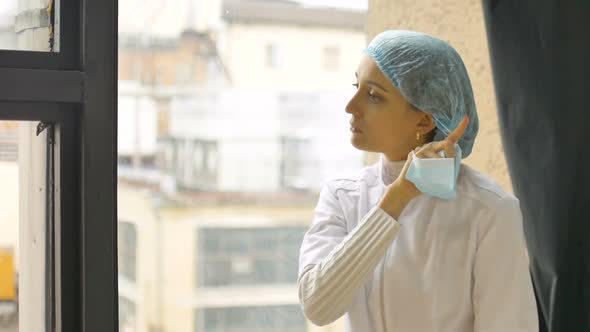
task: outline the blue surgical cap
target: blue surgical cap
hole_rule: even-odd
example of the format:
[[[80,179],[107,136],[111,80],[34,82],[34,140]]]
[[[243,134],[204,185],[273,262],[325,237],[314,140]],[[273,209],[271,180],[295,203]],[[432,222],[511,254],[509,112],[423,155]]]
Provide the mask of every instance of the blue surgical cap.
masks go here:
[[[434,141],[443,140],[460,122],[466,114],[470,119],[469,126],[458,142],[464,158],[470,154],[479,127],[476,107],[468,74],[460,55],[447,43],[435,37],[422,33],[403,30],[388,30],[377,35],[363,52],[373,59],[380,69],[410,104],[422,111],[429,113],[433,116],[437,129]]]

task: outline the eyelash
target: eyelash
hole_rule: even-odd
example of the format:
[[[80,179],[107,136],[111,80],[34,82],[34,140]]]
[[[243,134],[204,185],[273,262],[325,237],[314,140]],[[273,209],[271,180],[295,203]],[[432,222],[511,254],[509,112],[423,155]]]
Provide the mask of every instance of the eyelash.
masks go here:
[[[380,99],[381,98],[373,94],[372,93],[370,90],[368,94],[369,95],[369,99],[370,99],[375,102],[378,102]],[[352,85],[358,89],[359,87],[359,83],[353,83]]]

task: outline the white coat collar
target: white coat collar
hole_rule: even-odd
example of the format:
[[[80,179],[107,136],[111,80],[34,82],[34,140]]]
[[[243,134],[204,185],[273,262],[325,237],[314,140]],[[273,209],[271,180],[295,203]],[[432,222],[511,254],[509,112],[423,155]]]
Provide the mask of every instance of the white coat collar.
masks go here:
[[[380,178],[382,182],[386,186],[390,184],[398,177],[402,170],[407,160],[397,161],[390,161],[382,154],[380,154],[379,169]]]

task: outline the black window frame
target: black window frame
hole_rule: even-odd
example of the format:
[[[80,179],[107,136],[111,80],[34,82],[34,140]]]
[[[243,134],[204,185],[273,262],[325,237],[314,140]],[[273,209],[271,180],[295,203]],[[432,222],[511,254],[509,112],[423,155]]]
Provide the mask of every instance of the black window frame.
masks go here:
[[[114,0],[60,0],[60,52],[42,52],[11,50],[0,50],[0,120],[40,121],[53,123],[56,129],[55,162],[56,169],[55,198],[61,208],[55,226],[54,253],[55,271],[55,331],[68,332],[91,332],[118,331],[117,242],[117,194],[116,190],[117,140],[117,21],[118,3]]]

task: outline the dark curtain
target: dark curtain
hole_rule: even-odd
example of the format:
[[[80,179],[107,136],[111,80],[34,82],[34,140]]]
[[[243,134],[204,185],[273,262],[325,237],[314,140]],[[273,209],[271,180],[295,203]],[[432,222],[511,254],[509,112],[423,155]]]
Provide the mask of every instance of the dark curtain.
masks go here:
[[[560,332],[590,331],[590,66],[590,0],[520,0],[502,1],[482,0],[493,72],[502,139],[515,194],[520,200],[524,218],[524,226],[531,262],[530,267],[538,305],[541,331]]]

